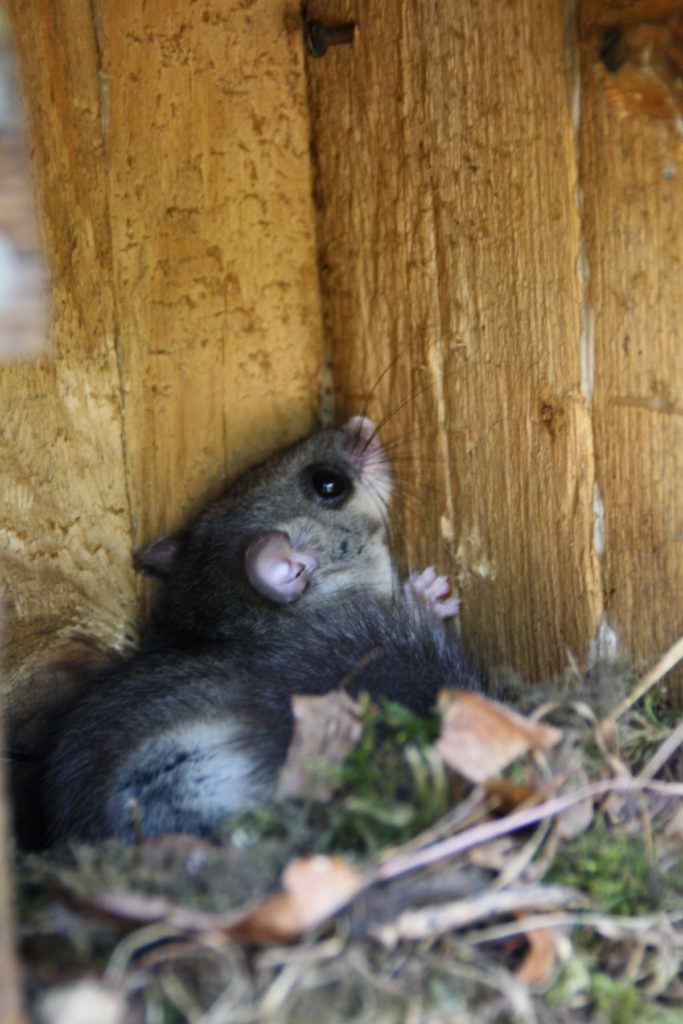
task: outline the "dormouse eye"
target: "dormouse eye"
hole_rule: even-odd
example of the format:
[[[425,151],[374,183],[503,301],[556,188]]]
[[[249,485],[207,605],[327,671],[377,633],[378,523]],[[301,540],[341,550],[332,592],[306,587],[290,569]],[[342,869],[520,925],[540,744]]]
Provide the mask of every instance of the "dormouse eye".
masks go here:
[[[324,465],[312,465],[305,470],[305,479],[308,488],[319,503],[331,507],[336,507],[344,503],[351,490],[351,482],[348,476],[340,469]]]

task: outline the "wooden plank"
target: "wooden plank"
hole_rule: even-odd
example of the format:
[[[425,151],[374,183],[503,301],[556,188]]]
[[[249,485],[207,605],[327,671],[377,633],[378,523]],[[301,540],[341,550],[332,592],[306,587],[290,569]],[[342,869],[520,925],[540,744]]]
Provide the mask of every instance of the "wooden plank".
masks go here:
[[[122,4],[99,3],[100,81],[105,83],[109,204],[114,260],[115,300],[124,383],[127,470],[136,545],[175,527],[217,486],[256,459],[310,430],[317,410],[321,353],[319,298],[309,147],[309,122],[297,2],[218,2],[189,9],[186,0],[130,0]]]
[[[88,2],[65,5],[13,4],[10,9],[29,122],[32,162],[38,187],[45,252],[52,281],[51,352],[34,364],[3,367],[0,371],[0,401],[3,411],[0,433],[1,510],[3,585],[10,603],[5,689],[11,710],[19,713],[42,696],[20,685],[53,647],[66,643],[76,631],[90,632],[105,644],[122,647],[133,634],[135,588],[130,553],[130,521],[123,459],[120,382],[116,355],[111,250],[102,146],[96,54]]]
[[[370,411],[376,414],[412,395],[386,427],[399,444],[400,510],[410,562],[444,561],[440,541],[455,553],[451,563],[463,595],[463,633],[468,645],[490,667],[511,664],[533,679],[564,667],[567,648],[582,656],[603,611],[600,567],[593,545],[593,455],[590,410],[582,389],[582,294],[576,156],[571,107],[575,84],[567,58],[568,29],[561,6],[526,0],[512,9],[500,4],[432,4],[425,1],[310,3],[310,14],[332,24],[351,18],[359,24],[354,46],[331,49],[323,60],[309,60],[325,325],[330,339],[339,406],[359,408],[378,373],[390,367],[370,399]]]
[[[597,56],[606,26],[666,26],[676,14],[681,20],[680,3],[581,4],[582,53],[580,153],[587,274],[587,300],[594,322],[594,381],[593,410],[596,444],[596,477],[604,508],[604,582],[609,620],[639,662],[653,662],[683,631],[683,254],[683,145],[672,121],[658,115],[660,108],[636,103],[632,92],[633,79],[628,65],[610,75]]]
[[[295,2],[211,3],[62,0],[14,0],[9,5],[21,61],[46,250],[53,280],[51,351],[37,366],[7,368],[0,375],[2,474],[0,525],[13,618],[9,639],[11,707],[16,713],[47,698],[35,682],[25,687],[26,675],[45,660],[45,652],[83,633],[105,647],[124,648],[135,641],[139,592],[130,552],[158,532],[175,528],[191,508],[247,462],[307,431],[313,423],[318,394],[321,346],[303,54]]]

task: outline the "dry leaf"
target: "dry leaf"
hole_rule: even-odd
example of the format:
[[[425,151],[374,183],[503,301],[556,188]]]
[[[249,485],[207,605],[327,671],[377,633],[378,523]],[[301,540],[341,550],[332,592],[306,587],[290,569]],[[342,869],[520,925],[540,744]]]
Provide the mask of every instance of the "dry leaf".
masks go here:
[[[341,690],[319,697],[294,696],[291,702],[295,722],[294,734],[285,763],[280,771],[276,799],[303,798],[325,801],[336,791],[340,783],[334,770],[340,766],[348,753],[359,741],[363,728],[360,705]]]
[[[551,928],[537,928],[525,933],[529,948],[522,963],[516,973],[520,980],[538,989],[546,987],[551,982],[557,960],[557,942],[558,934]]]
[[[88,902],[99,910],[119,918],[140,923],[151,923],[163,920],[169,927],[191,932],[206,932],[217,931],[241,940],[257,944],[266,944],[292,941],[308,930],[317,926],[344,906],[365,884],[365,879],[352,865],[340,857],[314,856],[293,861],[286,867],[282,877],[282,891],[271,894],[255,905],[225,914],[209,912],[173,904],[168,900],[127,892],[102,892],[90,897]]]
[[[487,797],[494,797],[497,801],[495,808],[496,813],[508,813],[523,806],[529,806],[547,798],[547,787],[535,787],[530,785],[515,783],[509,780],[501,778],[488,780],[485,784],[484,789]]]
[[[511,762],[534,748],[548,750],[561,739],[562,733],[554,727],[529,720],[499,703],[466,691],[442,691],[439,697],[439,708],[443,714],[441,734],[436,746],[446,764],[472,782],[481,783],[496,775]]]
[[[362,876],[351,864],[340,857],[314,856],[291,862],[284,871],[282,879],[283,891],[270,896],[245,916],[244,920],[231,928],[230,933],[233,937],[259,944],[266,944],[292,941],[330,917],[348,903],[364,884]]]

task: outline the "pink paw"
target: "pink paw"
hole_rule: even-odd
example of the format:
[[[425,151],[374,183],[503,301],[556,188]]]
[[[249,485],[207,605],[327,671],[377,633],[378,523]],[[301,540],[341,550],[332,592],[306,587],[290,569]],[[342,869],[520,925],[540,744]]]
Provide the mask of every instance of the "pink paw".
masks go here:
[[[443,620],[457,616],[459,612],[460,602],[458,598],[450,595],[451,586],[447,576],[438,576],[434,567],[429,567],[420,572],[413,573],[404,584],[404,592],[407,598],[425,605],[438,617]]]

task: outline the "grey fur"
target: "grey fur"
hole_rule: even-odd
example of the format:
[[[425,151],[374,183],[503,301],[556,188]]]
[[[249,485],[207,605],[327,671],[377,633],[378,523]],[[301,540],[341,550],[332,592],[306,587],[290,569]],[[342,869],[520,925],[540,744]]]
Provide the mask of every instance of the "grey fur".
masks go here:
[[[222,641],[247,651],[268,636],[287,633],[311,612],[324,607],[331,608],[344,593],[358,592],[389,596],[396,582],[386,540],[387,506],[391,490],[389,467],[378,441],[368,446],[356,436],[352,421],[347,425],[319,431],[303,441],[284,450],[244,474],[222,497],[208,505],[181,535],[161,541],[164,554],[157,572],[154,555],[160,542],[142,552],[139,561],[142,568],[162,577],[161,592],[151,631],[151,643],[161,646]],[[278,529],[291,537],[295,545],[315,555],[319,565],[303,597],[286,606],[267,600],[250,585],[244,563],[249,544],[261,533]],[[318,503],[306,485],[306,470],[317,463],[347,474],[351,484],[350,498],[337,508]]]
[[[232,810],[269,798],[292,735],[290,699],[294,693],[315,694],[335,689],[371,650],[379,653],[346,687],[352,696],[364,691],[401,702],[419,713],[427,713],[441,687],[481,687],[481,681],[431,612],[401,598],[391,602],[367,596],[339,601],[332,618],[319,611],[300,624],[297,634],[270,644],[267,640],[248,656],[222,648],[201,653],[169,652],[144,654],[94,682],[86,698],[73,709],[61,727],[48,763],[47,806],[53,839],[76,837],[93,841],[111,835],[130,840],[134,832],[133,800],[145,836],[172,830],[207,834]]]
[[[52,839],[133,838],[136,819],[145,836],[172,830],[203,834],[214,829],[229,812],[270,796],[292,735],[291,695],[325,693],[339,686],[370,651],[379,652],[346,688],[354,696],[362,691],[401,702],[417,712],[428,712],[440,687],[480,687],[481,682],[447,635],[434,610],[400,592],[386,542],[386,507],[391,488],[388,463],[370,422],[359,418],[342,427],[319,432],[245,474],[224,497],[206,507],[184,533],[158,542],[141,555],[141,566],[162,578],[162,590],[148,649],[125,664],[93,680],[85,697],[54,727],[47,760],[45,804]],[[316,567],[298,599],[284,605],[269,600],[250,585],[244,559],[255,539],[269,531],[288,537],[296,550],[310,553]],[[338,504],[320,502],[309,485],[312,469],[322,466],[346,475],[349,494]]]

